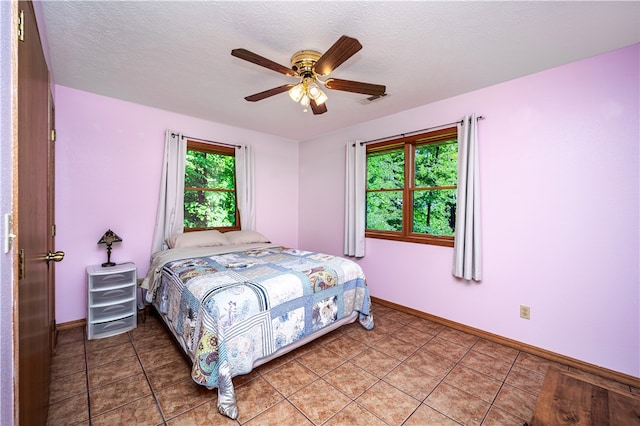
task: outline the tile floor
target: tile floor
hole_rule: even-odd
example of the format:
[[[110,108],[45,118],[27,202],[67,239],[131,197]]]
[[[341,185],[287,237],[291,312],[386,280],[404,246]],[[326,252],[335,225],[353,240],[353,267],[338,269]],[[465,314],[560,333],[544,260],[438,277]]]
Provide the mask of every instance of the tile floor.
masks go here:
[[[257,425],[522,425],[531,419],[547,367],[569,368],[517,350],[491,342],[379,304],[374,304],[375,330],[367,331],[356,322],[335,331],[301,348],[256,369],[250,374],[234,378],[239,411],[238,419],[234,421],[218,414],[216,407],[217,393],[195,384],[190,377],[190,365],[157,317],[150,316],[133,331],[110,338],[86,341],[83,327],[61,331],[53,358],[48,425],[198,425],[202,424]],[[613,382],[608,384],[630,392],[629,386]]]

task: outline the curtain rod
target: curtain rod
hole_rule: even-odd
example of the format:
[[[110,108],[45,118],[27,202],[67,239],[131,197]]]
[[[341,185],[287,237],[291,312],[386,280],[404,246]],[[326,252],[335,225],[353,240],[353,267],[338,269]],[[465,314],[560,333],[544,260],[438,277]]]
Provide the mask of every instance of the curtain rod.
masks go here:
[[[207,140],[193,137],[182,135],[183,140],[185,138],[200,142],[208,143],[213,144],[226,146],[240,148],[243,146],[239,145],[229,144],[225,143]],[[172,136],[176,137],[176,134],[172,132]]]
[[[435,129],[442,128],[463,123],[463,120],[460,120],[449,123],[423,129],[409,132],[395,135],[376,139],[362,142],[360,142],[360,146],[365,145],[370,143],[379,142],[387,140],[391,140],[400,137],[405,137]],[[479,120],[486,118],[483,116],[478,116],[477,119]]]

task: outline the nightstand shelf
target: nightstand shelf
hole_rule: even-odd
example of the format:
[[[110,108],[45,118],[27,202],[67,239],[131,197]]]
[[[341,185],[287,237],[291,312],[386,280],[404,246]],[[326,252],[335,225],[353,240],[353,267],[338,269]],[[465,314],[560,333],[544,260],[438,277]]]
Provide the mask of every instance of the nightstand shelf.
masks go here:
[[[87,319],[87,336],[88,340],[107,337],[122,333],[137,328],[137,312],[136,297],[137,291],[136,268],[134,263],[126,263],[110,267],[103,267],[99,265],[94,265],[87,267],[88,308]]]

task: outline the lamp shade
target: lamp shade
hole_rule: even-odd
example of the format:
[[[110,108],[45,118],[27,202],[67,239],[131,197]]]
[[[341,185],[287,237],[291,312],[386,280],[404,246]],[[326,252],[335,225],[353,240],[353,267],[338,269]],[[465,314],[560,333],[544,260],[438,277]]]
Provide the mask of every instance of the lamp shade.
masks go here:
[[[317,105],[320,105],[324,103],[328,98],[326,94],[320,89],[318,89],[319,94],[316,96],[315,101]]]
[[[309,106],[310,102],[310,100],[309,96],[305,93],[304,93],[301,98],[300,103],[305,107]]]
[[[308,86],[308,93],[310,98],[314,100],[316,100],[320,94],[321,92],[320,88],[318,86],[315,82],[311,82]]]
[[[123,240],[116,234],[112,231],[113,230],[108,229],[98,242],[98,244],[105,244],[110,245],[115,242],[122,242]]]
[[[305,91],[304,85],[301,82],[293,87],[288,92],[291,98],[295,102],[300,102]]]

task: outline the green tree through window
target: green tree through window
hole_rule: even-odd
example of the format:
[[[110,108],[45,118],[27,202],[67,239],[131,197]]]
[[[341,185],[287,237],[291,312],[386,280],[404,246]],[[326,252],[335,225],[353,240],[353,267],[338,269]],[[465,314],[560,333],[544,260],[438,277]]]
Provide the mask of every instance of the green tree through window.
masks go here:
[[[457,180],[457,128],[449,128],[369,145],[367,146],[366,237],[381,238],[452,246],[455,227]]]
[[[186,231],[209,229],[240,229],[236,200],[235,171],[235,150],[231,147],[188,141],[185,171],[184,218],[184,226]]]

